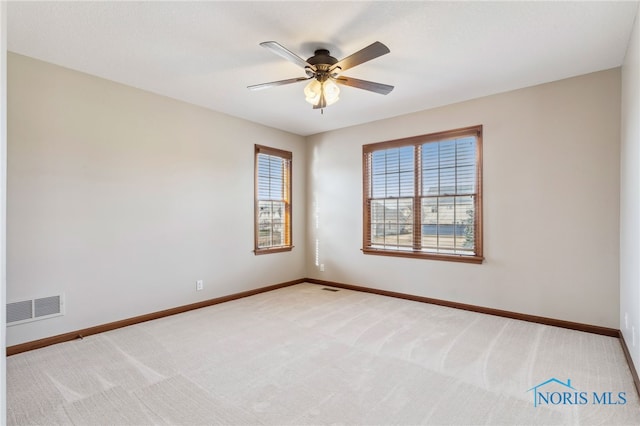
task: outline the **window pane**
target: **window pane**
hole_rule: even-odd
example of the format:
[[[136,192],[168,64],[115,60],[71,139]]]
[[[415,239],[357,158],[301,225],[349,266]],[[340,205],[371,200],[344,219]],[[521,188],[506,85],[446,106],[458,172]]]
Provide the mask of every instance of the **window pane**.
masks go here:
[[[258,154],[258,199],[266,200],[267,199],[283,199],[285,190],[284,185],[284,174],[285,160],[281,158],[274,156],[262,154]]]
[[[399,180],[400,182],[400,190],[399,196],[403,197],[412,196],[414,195],[415,187],[414,189],[415,183],[414,174],[413,170],[405,172],[401,172]]]
[[[399,197],[399,173],[394,173],[392,174],[387,174],[385,181],[385,188],[386,192],[385,197]]]
[[[372,153],[371,160],[372,174],[374,175],[385,174],[386,151],[382,150],[383,151],[377,151]]]
[[[373,201],[371,205],[371,234],[372,244],[377,244],[394,247],[401,246],[411,247],[413,243],[412,239],[413,199],[386,199],[388,200]]]
[[[455,168],[451,167],[450,168],[440,169],[440,180],[439,195],[450,195],[455,194]]]
[[[399,172],[400,154],[400,150],[396,148],[392,149],[386,150],[386,163],[385,161],[386,168],[385,173],[389,174],[390,173],[395,173]]]
[[[453,233],[453,229],[455,217],[454,202],[454,198],[446,197],[438,199],[438,222],[437,226],[438,242],[438,247],[447,249],[450,248],[454,248],[455,244],[455,239]]]
[[[467,250],[473,250],[475,246],[475,234],[474,230],[475,216],[475,205],[473,196],[466,197],[456,197],[456,212],[457,222],[460,228],[457,233],[459,241],[457,248]]]
[[[413,229],[413,199],[398,199],[398,245],[406,247],[413,247],[413,237],[412,233]]]
[[[423,169],[423,194],[428,196],[439,195],[439,173],[438,169]]]
[[[372,198],[383,198],[386,196],[385,183],[385,174],[379,175],[373,175],[372,180]]]
[[[475,138],[471,137],[436,142],[432,142],[422,145],[422,165],[423,187],[422,194],[427,195],[454,195],[460,193],[475,193],[475,173],[476,147]]]
[[[385,224],[384,231],[385,229],[385,235],[384,244],[388,246],[397,246],[398,226],[398,217],[397,200],[385,200],[384,204]]]
[[[266,201],[258,201],[258,247],[266,247],[284,245],[283,231],[285,207],[284,202]]]
[[[373,152],[371,158],[371,168],[372,172],[371,183],[371,192],[373,198],[388,198],[406,196],[412,196],[414,192],[414,147],[410,147],[394,148]]]
[[[439,149],[439,168],[444,168],[455,167],[455,157],[456,145],[455,140],[449,140],[447,141],[437,142]]]
[[[413,172],[414,168],[414,146],[408,146],[399,149],[400,171],[409,172]]]
[[[370,215],[371,221],[371,238],[373,244],[379,244],[384,242],[385,229],[384,226],[385,222],[384,207],[384,202],[376,201],[372,201],[371,206],[371,211]]]
[[[423,248],[429,251],[449,253],[462,253],[473,254],[475,245],[474,234],[474,211],[475,205],[473,196],[462,196],[458,197],[431,197],[422,199],[422,242]]]
[[[422,145],[422,165],[424,170],[431,170],[439,168],[439,156],[438,154],[439,148],[437,143],[430,143]]]
[[[474,165],[476,160],[476,149],[475,138],[471,137],[465,137],[457,140],[456,144],[457,154],[456,152],[457,164],[459,166],[463,166]]]
[[[456,169],[456,194],[466,193],[467,194],[475,192],[475,166],[471,165],[472,166],[461,166]]]

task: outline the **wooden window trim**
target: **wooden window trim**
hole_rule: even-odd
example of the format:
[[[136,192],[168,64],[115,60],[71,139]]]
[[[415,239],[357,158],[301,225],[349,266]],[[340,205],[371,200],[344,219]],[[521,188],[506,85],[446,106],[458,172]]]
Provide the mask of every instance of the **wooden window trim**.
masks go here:
[[[294,247],[292,244],[293,239],[292,230],[292,215],[293,211],[292,206],[292,188],[293,172],[292,161],[293,153],[288,151],[256,144],[254,148],[254,249],[253,251],[255,255],[270,254],[291,251]],[[285,185],[285,244],[281,246],[267,247],[259,248],[259,220],[258,179],[258,154],[270,155],[280,157],[288,161],[288,172],[286,176],[288,180]]]
[[[253,251],[255,255],[260,255],[276,253],[292,251],[292,249],[295,247],[293,245],[287,246],[286,246],[270,248],[257,248]]]
[[[481,264],[484,260],[483,251],[483,238],[482,159],[482,124],[463,128],[411,137],[363,145],[363,246],[362,250],[364,254],[425,259]],[[414,250],[405,250],[377,248],[371,246],[371,222],[369,201],[371,172],[370,158],[373,152],[386,149],[421,145],[425,143],[459,138],[466,136],[476,136],[476,185],[474,229],[475,254],[471,255],[423,252],[417,244],[422,230],[418,227],[421,217],[420,193],[421,167],[414,167],[414,192],[413,215],[414,219],[413,234]],[[415,158],[415,164],[421,164],[421,158]]]

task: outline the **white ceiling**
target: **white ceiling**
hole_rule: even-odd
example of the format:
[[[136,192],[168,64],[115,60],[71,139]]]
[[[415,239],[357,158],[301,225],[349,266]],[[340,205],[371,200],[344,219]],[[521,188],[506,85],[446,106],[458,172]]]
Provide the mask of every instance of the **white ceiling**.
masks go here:
[[[619,66],[623,61],[638,2],[406,2],[392,1],[326,2],[8,2],[8,50],[298,134],[308,135],[390,117],[496,93]],[[389,46],[391,53],[348,70],[344,75],[396,86],[388,96],[343,86],[339,102],[325,109],[322,115],[303,100],[304,82],[255,92],[247,90],[247,85],[304,76],[302,69],[259,46],[262,41],[274,40],[306,59],[318,48],[327,48],[338,60],[378,40]]]

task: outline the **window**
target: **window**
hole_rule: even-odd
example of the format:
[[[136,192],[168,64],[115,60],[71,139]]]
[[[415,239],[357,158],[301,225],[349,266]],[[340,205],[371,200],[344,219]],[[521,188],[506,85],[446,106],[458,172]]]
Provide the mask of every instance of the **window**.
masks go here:
[[[479,263],[483,262],[482,245],[482,178],[481,165],[482,125],[467,128],[403,139],[372,144],[363,146],[363,210],[364,216],[363,253],[370,254],[413,257]]]
[[[262,254],[292,250],[291,240],[291,173],[292,153],[290,152],[258,145],[255,145],[255,248],[255,254]]]

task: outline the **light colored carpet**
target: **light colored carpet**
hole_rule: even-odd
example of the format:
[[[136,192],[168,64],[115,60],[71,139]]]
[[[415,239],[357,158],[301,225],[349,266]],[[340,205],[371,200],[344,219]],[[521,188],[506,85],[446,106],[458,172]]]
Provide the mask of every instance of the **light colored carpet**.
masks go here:
[[[301,284],[9,357],[7,361],[8,425],[164,425],[417,424],[585,424],[640,424],[640,403],[618,339],[347,290],[331,292],[312,284]],[[535,404],[532,388],[554,377],[586,395],[584,404]],[[625,392],[626,404],[593,404],[592,393],[612,392],[610,402],[620,402],[618,392]],[[561,394],[568,389],[550,382],[545,391]]]

